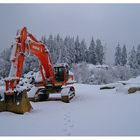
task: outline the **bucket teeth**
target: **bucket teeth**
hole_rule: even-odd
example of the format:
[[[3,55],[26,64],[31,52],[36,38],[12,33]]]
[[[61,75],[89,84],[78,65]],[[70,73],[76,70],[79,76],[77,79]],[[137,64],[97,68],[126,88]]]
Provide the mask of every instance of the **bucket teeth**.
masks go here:
[[[15,113],[20,114],[24,114],[26,112],[30,112],[32,109],[32,107],[30,103],[28,98],[27,93],[28,92],[24,91],[23,92],[18,94],[16,97],[12,95],[5,95],[5,99],[4,101],[0,101],[0,112],[6,111]]]

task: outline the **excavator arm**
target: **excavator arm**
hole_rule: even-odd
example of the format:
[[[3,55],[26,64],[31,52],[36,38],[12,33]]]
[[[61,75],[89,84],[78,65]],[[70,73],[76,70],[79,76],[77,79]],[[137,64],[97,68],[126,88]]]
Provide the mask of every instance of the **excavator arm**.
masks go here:
[[[40,70],[42,77],[43,81],[46,81],[46,85],[49,81],[49,84],[53,84],[54,86],[55,81],[55,77],[53,67],[50,56],[49,57],[49,53],[48,51],[45,47],[44,44],[38,43],[39,42],[34,42],[30,41],[28,45],[28,46],[30,53],[34,54],[38,59],[40,64]],[[46,73],[43,73],[44,72]]]
[[[27,52],[34,55],[38,58],[40,66],[40,70],[42,77],[42,81],[45,81],[45,84],[49,84],[47,83],[54,85],[55,81],[55,76],[52,62],[50,57],[49,52],[45,46],[45,45],[40,42],[31,34],[27,32],[27,28],[25,27],[23,27],[21,31],[17,34],[16,41],[16,46],[13,50],[11,57],[11,61],[12,63],[10,72],[9,76],[10,77],[5,80],[6,82],[6,94],[13,94],[14,90],[14,89],[18,83],[21,75],[22,73],[23,65],[25,57]]]

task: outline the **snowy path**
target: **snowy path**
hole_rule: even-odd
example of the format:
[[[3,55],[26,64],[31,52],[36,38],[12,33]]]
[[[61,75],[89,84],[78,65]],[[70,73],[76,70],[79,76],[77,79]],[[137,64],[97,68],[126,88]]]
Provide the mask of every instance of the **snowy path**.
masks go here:
[[[24,136],[22,135],[41,136],[68,136],[87,135],[96,136],[115,135],[113,136],[120,135],[140,135],[140,108],[139,110],[140,104],[140,93],[133,94],[129,95],[125,93],[116,93],[115,89],[108,90],[104,90],[100,91],[99,88],[101,86],[95,86],[87,85],[77,84],[75,85],[77,92],[76,97],[70,101],[72,102],[68,104],[58,101],[50,101],[46,102],[32,103],[34,109],[32,113],[27,113],[24,115],[17,115],[13,113],[6,112],[0,113],[0,136],[6,135],[6,136],[17,135]]]

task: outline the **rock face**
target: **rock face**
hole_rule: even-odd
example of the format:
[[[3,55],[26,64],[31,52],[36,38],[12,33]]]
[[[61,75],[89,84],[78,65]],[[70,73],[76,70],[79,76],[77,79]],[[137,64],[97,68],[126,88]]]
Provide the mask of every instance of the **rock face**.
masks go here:
[[[128,94],[131,94],[137,92],[135,91],[140,91],[140,87],[132,87],[128,89]]]

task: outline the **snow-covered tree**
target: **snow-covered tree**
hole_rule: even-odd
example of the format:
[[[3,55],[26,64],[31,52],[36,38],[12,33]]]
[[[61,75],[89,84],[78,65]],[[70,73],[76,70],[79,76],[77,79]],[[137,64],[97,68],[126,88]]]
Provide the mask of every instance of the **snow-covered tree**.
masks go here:
[[[54,36],[50,35],[49,36],[47,40],[47,46],[51,53],[51,49],[52,51],[54,46],[52,45],[54,45],[53,38],[53,37]]]
[[[126,46],[124,45],[122,50],[121,57],[121,64],[122,66],[126,65],[127,61],[127,53]]]
[[[25,58],[24,64],[23,67],[23,73],[28,73],[30,71],[39,71],[39,62],[37,57],[31,54],[30,56],[26,57]]]
[[[0,59],[0,77],[3,77],[4,78],[8,76],[9,74],[11,63],[8,61],[3,60],[5,59]]]
[[[75,63],[78,63],[80,59],[80,47],[79,36],[77,36],[75,42]]]
[[[57,63],[61,63],[62,61],[62,57],[64,45],[64,42],[62,38],[58,35],[57,36],[57,44],[58,42],[57,46],[58,52],[58,56]]]
[[[66,37],[64,41],[64,46],[62,52],[63,50],[62,54],[62,58],[63,56],[62,61],[62,62],[67,63],[70,65],[75,62],[75,51],[74,46],[75,48],[74,43],[74,38]]]
[[[136,57],[138,65],[140,65],[140,43],[137,48]]]
[[[60,46],[61,48],[60,43],[61,38],[60,38],[59,34],[56,36],[54,36],[53,45],[52,51],[51,52],[51,56],[54,64],[57,63],[58,63],[59,57],[60,54],[61,56],[61,52],[60,48],[61,50]]]
[[[66,41],[67,43],[67,36],[64,40],[64,43],[61,49],[61,61],[59,62],[66,63],[68,62],[67,57],[67,50],[66,45],[67,47]]]
[[[7,77],[9,74],[10,69],[11,65],[10,59],[11,53],[11,51],[13,47],[13,45],[10,46],[12,47],[4,49],[0,54],[0,77]]]
[[[96,65],[97,61],[95,49],[95,43],[93,37],[92,38],[88,51],[88,57],[87,55],[88,59],[88,62],[92,64]]]
[[[121,65],[121,48],[119,42],[115,50],[115,65]]]
[[[96,53],[97,63],[102,65],[104,61],[104,51],[102,43],[101,45],[101,41],[102,40],[98,39],[96,41]]]
[[[56,49],[57,49],[55,45],[53,36],[51,35],[49,35],[49,37],[47,41],[47,46],[51,56],[53,64],[54,63],[56,63],[56,58],[55,60],[56,53],[55,55]]]
[[[137,54],[135,50],[135,49],[134,45],[133,47],[130,53],[129,52],[128,64],[129,64],[131,68],[135,69],[139,68],[138,67]]]
[[[86,55],[87,47],[85,41],[86,40],[82,40],[80,44],[80,49],[79,62],[87,61],[86,60]]]
[[[75,55],[76,57],[75,45],[74,38],[69,38],[69,42],[68,51],[69,61],[70,59],[69,63],[70,61],[69,65],[72,65],[70,64],[75,63]]]

